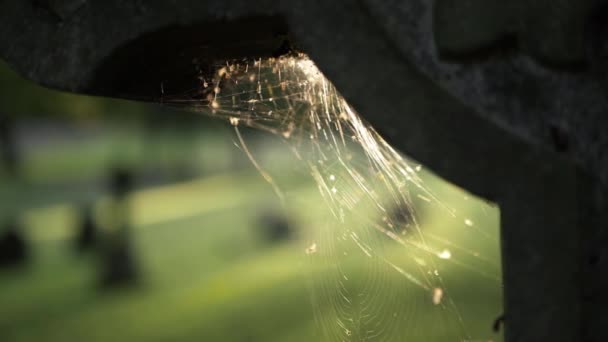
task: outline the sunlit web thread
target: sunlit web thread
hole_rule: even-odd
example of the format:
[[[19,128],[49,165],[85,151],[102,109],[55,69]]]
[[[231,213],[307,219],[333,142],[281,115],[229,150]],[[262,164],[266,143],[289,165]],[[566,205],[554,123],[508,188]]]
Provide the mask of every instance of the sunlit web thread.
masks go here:
[[[435,263],[436,250],[429,246],[416,218],[413,198],[417,196],[444,207],[451,216],[456,214],[424,186],[413,164],[405,159],[360,118],[305,55],[289,57],[231,61],[217,65],[213,74],[201,77],[201,86],[190,93],[164,97],[164,103],[186,106],[228,121],[235,127],[240,144],[255,166],[282,198],[282,193],[270,175],[260,167],[246,145],[237,128],[241,125],[264,130],[282,137],[288,142],[295,155],[307,165],[331,214],[338,224],[328,226],[321,230],[315,249],[329,268],[335,268],[333,274],[320,280],[321,293],[325,293],[323,299],[331,302],[331,319],[317,319],[329,340],[362,340],[389,339],[397,330],[399,319],[384,316],[393,312],[390,293],[396,291],[397,287],[388,285],[387,273],[391,270],[400,274],[417,288],[429,292],[446,287]],[[377,232],[404,246],[411,259],[427,261],[407,270],[380,255],[384,244]],[[353,247],[358,248],[363,258],[368,276],[360,282],[362,288],[350,288],[349,271],[337,261],[345,253],[353,253]],[[391,210],[404,211],[412,221],[406,226],[390,217]],[[461,318],[455,305],[448,296],[440,305],[450,309],[461,323]],[[400,310],[399,315],[413,316]],[[352,228],[363,222],[365,227]],[[464,331],[462,338],[469,338]]]

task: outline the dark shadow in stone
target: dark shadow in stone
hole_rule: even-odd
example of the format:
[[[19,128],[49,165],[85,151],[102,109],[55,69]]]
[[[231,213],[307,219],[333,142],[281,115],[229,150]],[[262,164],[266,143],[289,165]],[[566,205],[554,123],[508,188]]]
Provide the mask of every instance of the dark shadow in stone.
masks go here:
[[[586,27],[587,58],[593,72],[600,82],[606,91],[608,91],[608,4],[604,4],[599,6],[595,9],[587,22]]]

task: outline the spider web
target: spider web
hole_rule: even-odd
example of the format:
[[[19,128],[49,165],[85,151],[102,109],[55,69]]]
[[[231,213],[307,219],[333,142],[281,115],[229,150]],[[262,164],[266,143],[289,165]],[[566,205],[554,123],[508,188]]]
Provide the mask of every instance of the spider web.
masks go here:
[[[449,185],[439,185],[440,181],[415,162],[401,155],[355,112],[306,55],[294,54],[288,56],[255,60],[234,60],[215,65],[211,74],[200,74],[200,87],[190,93],[164,97],[162,102],[193,109],[230,122],[234,127],[241,147],[282,200],[286,198],[273,176],[258,163],[249,150],[238,127],[245,126],[267,131],[283,139],[317,184],[324,210],[318,214],[304,238],[306,245],[304,251],[311,265],[310,288],[319,340],[336,341],[484,341],[501,338],[491,333],[491,324],[501,311],[501,273],[498,252],[498,210],[494,206],[474,200],[461,190]]]

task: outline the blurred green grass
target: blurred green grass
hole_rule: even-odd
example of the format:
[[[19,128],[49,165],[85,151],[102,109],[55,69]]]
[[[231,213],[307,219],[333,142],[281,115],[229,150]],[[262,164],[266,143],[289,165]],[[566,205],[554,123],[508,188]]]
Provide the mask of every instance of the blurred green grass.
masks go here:
[[[0,341],[320,341],[313,311],[322,319],[334,320],[332,302],[312,302],[311,283],[325,277],[335,277],[334,271],[304,253],[308,241],[305,236],[273,245],[260,237],[259,213],[276,205],[276,195],[233,144],[228,127],[205,122],[206,130],[186,129],[190,124],[173,131],[150,131],[141,121],[149,112],[149,107],[126,102],[56,93],[23,82],[0,66],[0,86],[13,90],[0,93],[1,110],[35,118],[67,113],[69,120],[80,120],[80,127],[104,125],[109,112],[120,119],[103,127],[102,134],[93,134],[85,139],[39,143],[24,153],[23,172],[19,180],[0,175],[0,219],[19,211],[32,252],[31,263],[22,269],[0,270]],[[436,262],[457,310],[433,305],[428,291],[415,287],[396,271],[383,277],[384,287],[394,290],[384,298],[412,312],[401,323],[409,341],[446,341],[445,329],[461,319],[472,341],[502,341],[501,335],[490,332],[492,323],[501,312],[502,291],[499,280],[492,278],[501,273],[498,240],[498,211],[483,205],[454,187],[429,176],[424,178],[439,198],[459,214],[455,217],[439,213],[444,209],[434,206],[422,212],[428,242],[437,248],[449,248],[454,256],[449,260]],[[111,292],[99,289],[99,260],[95,254],[77,254],[72,246],[81,204],[95,202],[101,209],[107,199],[107,173],[113,165],[129,165],[144,180],[132,198],[133,248],[143,277],[138,287]],[[263,166],[272,164],[273,172],[290,189],[286,194],[288,209],[303,234],[327,221],[315,184],[287,157],[290,153],[268,138],[257,154]],[[395,244],[382,253],[395,262],[415,270],[415,262],[402,246]],[[350,274],[364,276],[360,258],[352,257],[341,261]],[[463,223],[465,217],[475,224],[470,228]],[[186,178],[178,175],[186,169]]]
[[[33,242],[34,262],[28,269],[0,273],[0,330],[6,341],[211,341],[317,341],[309,283],[315,277],[323,277],[323,268],[309,267],[302,243],[297,241],[271,245],[260,239],[255,227],[261,203],[272,202],[275,194],[254,170],[218,175],[176,184],[159,186],[141,190],[133,196],[134,247],[144,278],[139,288],[103,294],[97,286],[96,258],[76,256],[70,247],[76,213],[69,204],[31,210],[26,217],[28,235]],[[452,264],[441,271],[464,317],[474,317],[465,321],[469,331],[501,340],[489,332],[491,322],[498,313],[487,301],[494,300],[500,305],[500,290],[482,278],[462,276],[470,271]],[[424,291],[402,291],[394,301],[413,306],[421,341],[442,341],[441,329],[434,329],[440,316]],[[298,199],[292,209],[304,228],[323,217],[314,203],[316,187],[303,185],[288,195]],[[473,239],[479,245],[480,234],[445,235],[442,226],[458,224],[445,219],[435,219],[430,230],[458,244]],[[476,224],[481,226],[494,224],[497,218],[481,214],[474,206],[459,206],[467,217],[478,217]],[[389,251],[393,259],[409,263],[399,246]],[[455,190],[449,188],[440,195],[448,201]],[[392,277],[390,287],[401,287],[399,277]],[[481,246],[492,252],[496,247],[482,241]],[[331,303],[322,303],[316,310],[322,313]],[[356,273],[358,267],[355,260],[347,267]]]

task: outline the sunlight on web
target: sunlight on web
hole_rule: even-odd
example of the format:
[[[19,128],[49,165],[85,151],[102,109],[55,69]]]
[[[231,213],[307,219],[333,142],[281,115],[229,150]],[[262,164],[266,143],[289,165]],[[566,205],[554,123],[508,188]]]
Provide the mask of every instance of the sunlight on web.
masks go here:
[[[396,151],[369,125],[353,109],[306,55],[296,54],[278,58],[230,61],[215,66],[213,73],[200,75],[201,87],[191,93],[162,99],[166,103],[184,106],[227,120],[234,126],[240,146],[281,199],[286,200],[279,182],[256,161],[239,129],[243,126],[264,130],[282,138],[314,179],[324,203],[323,210],[310,209],[315,218],[307,218],[310,228],[304,233],[302,253],[311,263],[310,285],[319,340],[340,341],[485,341],[502,339],[491,331],[492,321],[501,314],[501,273],[498,249],[498,211],[496,207],[472,198],[456,187],[448,185]]]

